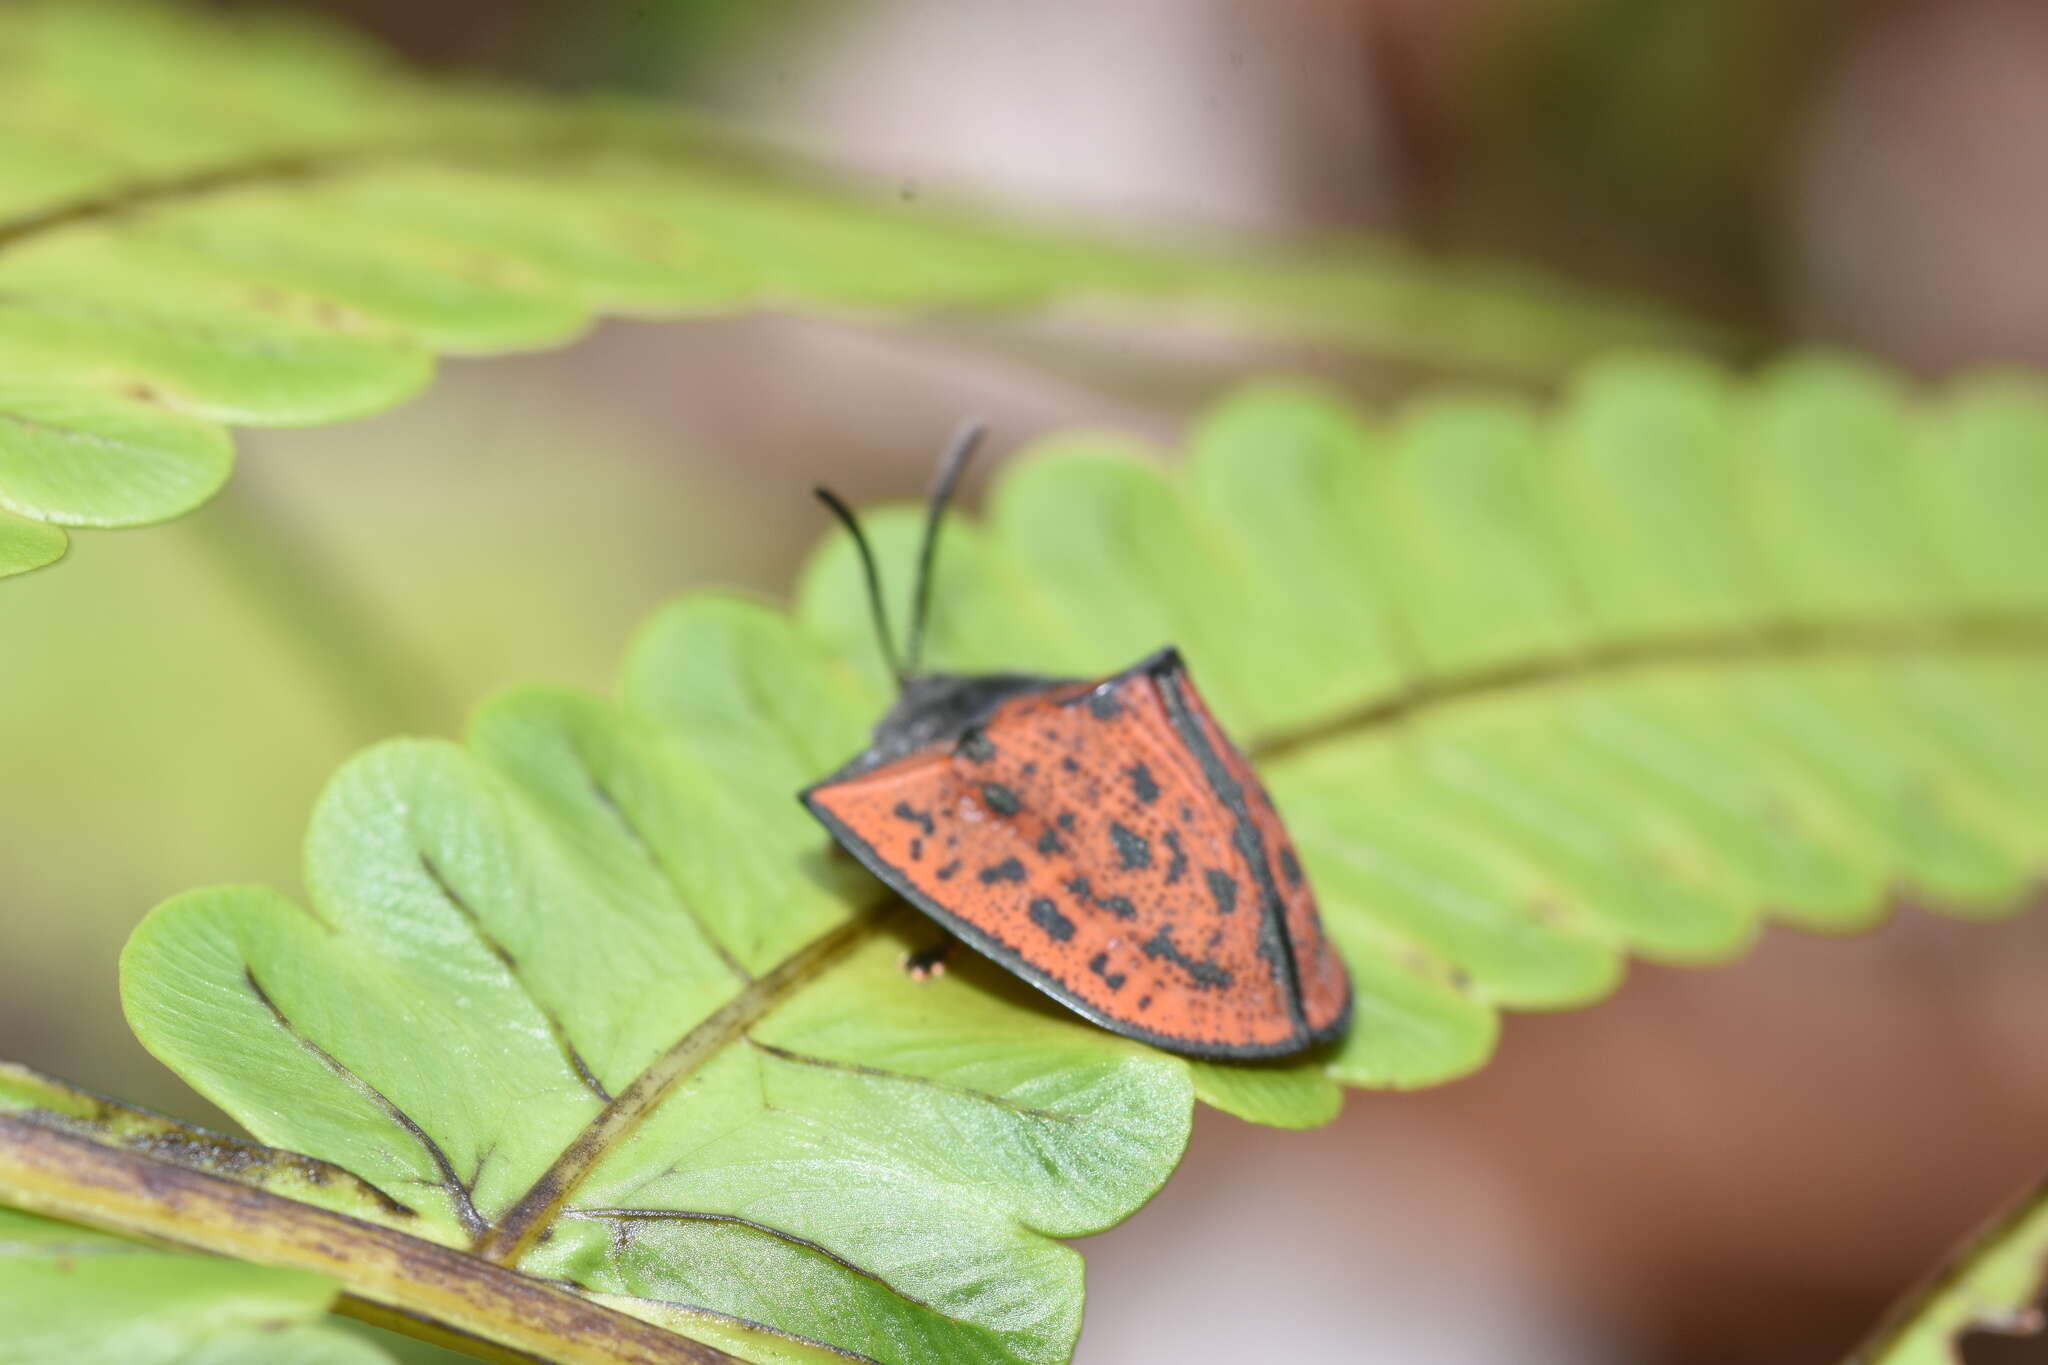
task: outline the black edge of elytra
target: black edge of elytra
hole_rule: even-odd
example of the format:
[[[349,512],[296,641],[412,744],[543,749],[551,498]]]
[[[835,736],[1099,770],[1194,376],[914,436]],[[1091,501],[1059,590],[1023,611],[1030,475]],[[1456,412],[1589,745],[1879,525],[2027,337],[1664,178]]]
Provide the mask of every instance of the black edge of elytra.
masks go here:
[[[1286,962],[1282,980],[1305,1049],[1340,1039],[1350,1028],[1355,996],[1346,971],[1344,1001],[1332,1023],[1321,1030],[1310,1028],[1300,982],[1300,962],[1286,918],[1286,904],[1274,879],[1263,837],[1249,811],[1242,788],[1228,772],[1187,703],[1184,691],[1187,670],[1177,650],[1169,646],[1148,660],[1174,725],[1180,730],[1216,790],[1216,795],[1241,821],[1260,851],[1254,870],[1262,892],[1268,896],[1268,923]]]
[[[1283,986],[1296,1027],[1296,1038],[1274,1044],[1221,1047],[1166,1035],[1102,1013],[1058,978],[1027,961],[1012,947],[991,936],[922,893],[910,880],[815,799],[816,793],[839,782],[845,774],[835,774],[801,790],[797,798],[837,842],[897,895],[986,957],[1097,1026],[1175,1054],[1217,1061],[1255,1061],[1287,1058],[1341,1034],[1350,1017],[1350,995],[1333,1028],[1317,1035],[1307,1028],[1281,902],[1268,864],[1261,862],[1258,872],[1281,921],[1277,927]],[[1161,689],[1177,728],[1188,725],[1201,743],[1196,755],[1213,782],[1217,774],[1239,794],[1231,812],[1249,821],[1242,793],[1207,742],[1176,690]],[[1088,690],[1092,693],[1142,674],[1161,681],[1186,670],[1177,648],[1169,645]],[[1269,910],[1266,923],[1272,931],[1274,914]]]
[[[1273,873],[1270,853],[1243,788],[1224,763],[1191,708],[1184,691],[1185,665],[1177,651],[1169,647],[1146,661],[1150,675],[1158,686],[1169,720],[1203,772],[1213,794],[1237,822],[1236,839],[1260,894],[1262,928],[1299,1042],[1302,1048],[1320,1040],[1308,1023],[1291,934],[1286,923],[1286,904]]]

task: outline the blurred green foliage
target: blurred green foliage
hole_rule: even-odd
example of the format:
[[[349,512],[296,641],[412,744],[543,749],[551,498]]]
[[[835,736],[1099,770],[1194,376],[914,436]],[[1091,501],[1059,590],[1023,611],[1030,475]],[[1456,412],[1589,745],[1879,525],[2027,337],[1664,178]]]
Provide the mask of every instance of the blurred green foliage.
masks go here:
[[[324,1277],[193,1254],[153,1250],[128,1241],[0,1207],[0,1270],[10,1291],[0,1361],[12,1365],[256,1365],[388,1365],[389,1357],[326,1318],[336,1287]]]
[[[228,880],[296,886],[303,818],[321,784],[349,751],[392,732],[450,733],[478,697],[518,679],[606,687],[628,633],[654,604],[692,580],[771,584],[797,544],[787,498],[660,434],[624,426],[595,391],[544,361],[457,372],[427,401],[360,427],[254,443],[238,492],[174,527],[95,537],[94,555],[18,582],[0,600],[0,700],[7,953],[0,954],[0,1027],[11,1055],[112,1092],[189,1113],[196,1101],[137,1050],[120,1017],[112,969],[121,941],[143,910],[183,886]],[[307,591],[342,594],[339,609],[307,614],[298,606]],[[271,557],[279,536],[291,542],[293,561],[280,568]]]

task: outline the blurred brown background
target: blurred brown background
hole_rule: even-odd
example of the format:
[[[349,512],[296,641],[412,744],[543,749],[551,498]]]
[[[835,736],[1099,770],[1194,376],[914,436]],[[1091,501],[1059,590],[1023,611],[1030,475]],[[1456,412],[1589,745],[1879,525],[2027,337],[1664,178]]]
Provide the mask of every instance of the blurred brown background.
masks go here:
[[[1446,252],[1503,257],[1733,323],[1773,346],[1814,339],[1868,349],[1930,376],[1970,363],[2048,363],[2048,3],[2012,0],[678,0],[632,5],[339,0],[323,5],[432,65],[670,97],[864,172],[900,193],[983,199],[1054,219],[1289,236],[1366,229]],[[803,490],[825,475],[855,497],[907,496],[959,413],[988,414],[1007,448],[1053,426],[1109,421],[1169,440],[1189,412],[1243,371],[1305,365],[1379,403],[1399,398],[1416,376],[1352,359],[1274,353],[1208,335],[1100,335],[1059,320],[866,328],[773,316],[685,326],[610,325],[567,353],[452,364],[432,395],[391,416],[327,430],[251,435],[230,495],[177,526],[81,539],[71,563],[0,592],[10,663],[0,671],[0,853],[11,954],[0,960],[0,1052],[182,1114],[210,1116],[129,1039],[119,1018],[113,964],[128,927],[158,899],[212,880],[297,884],[297,841],[317,786],[349,751],[395,730],[451,734],[480,695],[531,678],[605,687],[632,625],[664,597],[705,581],[781,590],[820,523]],[[2048,1148],[2048,920],[1967,928],[1907,913],[1881,934],[1839,943],[1775,932],[1741,965],[1705,973],[1638,967],[1615,1000],[1589,1011],[1511,1019],[1498,1061],[1478,1076],[1422,1095],[1359,1094],[1329,1130],[1279,1135],[1204,1114],[1185,1170],[1145,1214],[1093,1243],[1085,1365],[1171,1360],[1646,1365],[1832,1360],[1952,1241],[2041,1171]],[[282,557],[307,560],[346,589],[311,601],[250,591]],[[1972,1360],[2048,1359],[2048,1351],[1979,1343]]]

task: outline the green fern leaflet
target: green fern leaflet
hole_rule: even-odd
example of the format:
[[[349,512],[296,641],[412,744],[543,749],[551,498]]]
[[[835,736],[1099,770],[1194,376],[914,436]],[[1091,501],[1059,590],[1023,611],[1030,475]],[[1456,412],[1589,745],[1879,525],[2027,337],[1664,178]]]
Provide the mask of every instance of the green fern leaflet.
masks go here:
[[[405,1212],[358,1215],[653,1318],[682,1306],[734,1331],[754,1324],[876,1360],[1058,1362],[1080,1325],[1080,1258],[1057,1242],[1119,1221],[1166,1179],[1187,1136],[1191,1096],[1266,1123],[1312,1125],[1336,1111],[1342,1085],[1427,1086],[1483,1064],[1505,1009],[1584,1005],[1612,989],[1629,955],[1705,964],[1741,953],[1765,917],[1833,933],[1868,927],[1899,897],[1966,917],[2010,914],[2043,871],[2048,793],[2048,401],[2037,387],[1990,380],[1926,401],[1851,363],[1800,362],[1739,386],[1701,365],[1646,361],[1600,367],[1551,415],[1488,397],[1437,401],[1381,426],[1305,389],[1259,388],[1208,416],[1179,470],[1113,436],[1064,436],[1007,470],[984,523],[950,524],[934,615],[937,667],[1102,673],[1170,639],[1182,646],[1221,718],[1248,742],[1289,821],[1359,990],[1356,1026],[1329,1054],[1286,1067],[1192,1065],[1087,1027],[986,966],[914,984],[898,965],[931,931],[828,848],[791,793],[857,749],[888,695],[844,542],[819,554],[793,617],[754,601],[699,595],[660,613],[630,654],[620,701],[536,689],[482,710],[464,745],[398,741],[350,763],[323,798],[309,839],[309,909],[254,888],[194,892],[156,910],[123,958],[125,1004],[142,1041],[263,1141],[343,1167]],[[916,517],[904,507],[873,524],[888,564],[903,569]]]

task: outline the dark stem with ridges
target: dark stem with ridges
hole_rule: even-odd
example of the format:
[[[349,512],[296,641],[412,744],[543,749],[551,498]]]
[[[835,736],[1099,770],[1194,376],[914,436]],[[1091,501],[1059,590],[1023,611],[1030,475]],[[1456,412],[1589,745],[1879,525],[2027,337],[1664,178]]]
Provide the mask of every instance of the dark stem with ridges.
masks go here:
[[[0,1195],[11,1206],[158,1244],[330,1275],[345,1287],[339,1312],[499,1362],[553,1361],[561,1365],[729,1365],[736,1358],[591,1301],[558,1284],[533,1278],[450,1247],[354,1219],[218,1176],[98,1143],[25,1114],[0,1114]]]

